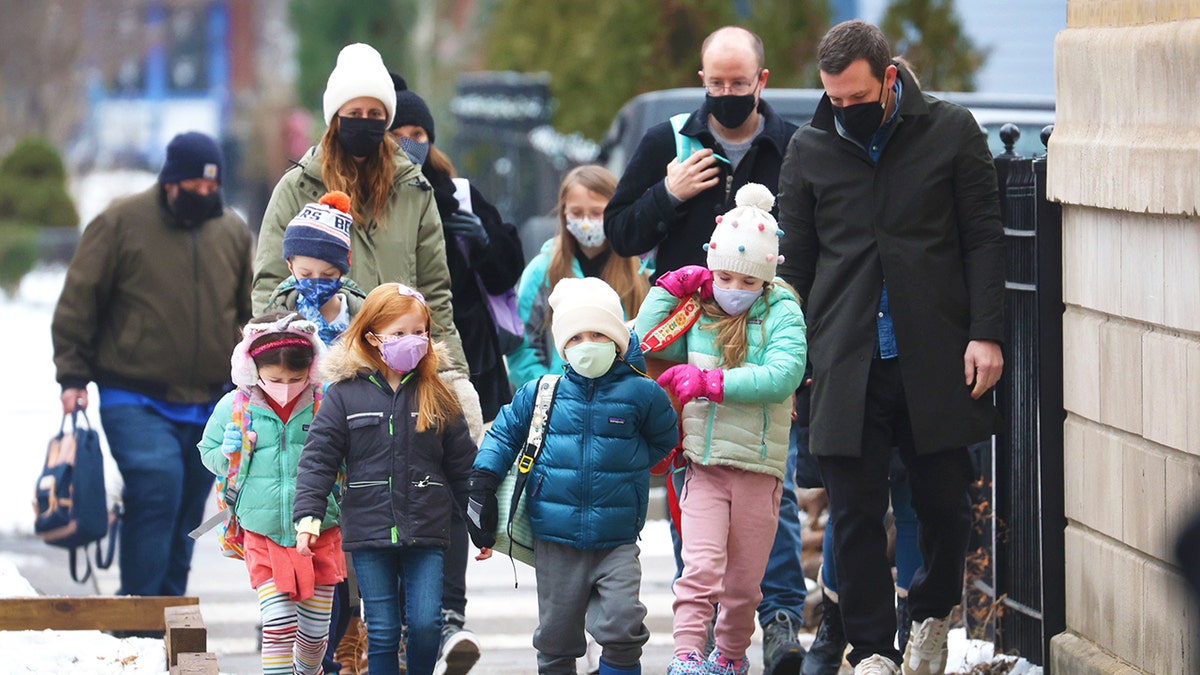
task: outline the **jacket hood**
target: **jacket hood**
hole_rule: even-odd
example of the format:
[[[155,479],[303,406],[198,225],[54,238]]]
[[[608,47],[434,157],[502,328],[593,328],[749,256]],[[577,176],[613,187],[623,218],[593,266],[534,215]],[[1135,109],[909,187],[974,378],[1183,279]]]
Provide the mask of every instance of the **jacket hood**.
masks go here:
[[[397,149],[393,156],[393,167],[395,172],[393,181],[393,185],[415,181],[427,182],[423,175],[420,167],[412,163],[402,150]],[[323,161],[323,152],[319,146],[313,146],[295,163],[307,177],[323,185],[321,166]]]
[[[370,374],[376,370],[376,365],[361,360],[355,357],[340,339],[322,356],[318,369],[320,376],[324,382],[333,383],[352,379],[360,375]],[[440,363],[444,364],[448,362],[450,358],[449,346],[442,342],[433,342],[433,349],[438,358]]]

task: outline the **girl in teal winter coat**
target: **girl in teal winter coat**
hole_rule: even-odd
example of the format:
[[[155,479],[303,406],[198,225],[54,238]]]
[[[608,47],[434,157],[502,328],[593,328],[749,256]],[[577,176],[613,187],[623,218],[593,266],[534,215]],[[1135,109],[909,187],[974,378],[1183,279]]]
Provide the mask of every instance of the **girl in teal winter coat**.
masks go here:
[[[551,333],[552,312],[548,300],[551,290],[564,278],[598,278],[610,286],[619,295],[624,319],[635,316],[648,288],[647,278],[641,271],[638,259],[618,256],[604,239],[603,212],[616,187],[616,178],[606,168],[596,165],[583,165],[572,170],[562,179],[556,211],[559,225],[555,236],[544,243],[539,254],[526,266],[517,287],[518,311],[524,323],[524,338],[521,345],[506,358],[509,379],[515,389],[546,374],[561,374],[566,363],[555,348]]]
[[[327,642],[333,587],[346,576],[336,501],[331,497],[326,501],[323,529],[313,548],[315,555],[308,557],[297,554],[292,515],[298,461],[323,390],[316,374],[316,357],[323,349],[314,323],[278,313],[255,318],[243,330],[243,339],[232,356],[232,380],[239,388],[219,400],[198,447],[203,463],[217,476],[229,476],[231,456],[239,458],[236,469],[237,498],[229,505],[244,531],[244,555],[252,586],[258,591],[262,621],[262,668],[264,674],[319,673]]]
[[[774,198],[764,186],[750,183],[737,191],[735,208],[720,218],[706,247],[708,267],[690,266],[664,273],[648,295],[637,320],[637,330],[651,346],[663,345],[655,356],[675,362],[657,381],[682,403],[683,451],[688,461],[680,503],[684,572],[675,583],[674,622],[675,656],[667,671],[669,675],[712,673],[743,675],[750,669],[746,653],[754,630],[754,615],[761,598],[760,584],[774,539],[788,447],[793,395],[805,371],[806,344],[804,320],[794,293],[776,277],[779,230],[769,212]],[[714,633],[716,646],[706,662],[702,655],[715,601],[720,607]]]

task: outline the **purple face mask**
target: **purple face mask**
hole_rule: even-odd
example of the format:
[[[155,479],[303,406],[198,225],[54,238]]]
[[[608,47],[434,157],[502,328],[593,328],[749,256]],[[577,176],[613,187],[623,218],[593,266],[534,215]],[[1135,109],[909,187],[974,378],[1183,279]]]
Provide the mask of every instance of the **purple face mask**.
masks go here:
[[[384,362],[395,371],[399,373],[411,372],[428,352],[429,348],[429,338],[424,335],[406,335],[389,339],[379,338],[382,342],[379,348]]]

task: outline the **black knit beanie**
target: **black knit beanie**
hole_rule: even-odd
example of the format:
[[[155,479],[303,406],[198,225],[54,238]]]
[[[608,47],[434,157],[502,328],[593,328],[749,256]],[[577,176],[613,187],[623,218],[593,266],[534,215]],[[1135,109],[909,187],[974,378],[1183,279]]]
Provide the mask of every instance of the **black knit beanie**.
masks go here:
[[[435,141],[435,130],[432,115],[426,103],[420,96],[408,89],[403,77],[393,74],[393,81],[396,86],[396,109],[395,116],[389,130],[393,130],[403,126],[410,125],[419,126],[425,130],[432,145]]]

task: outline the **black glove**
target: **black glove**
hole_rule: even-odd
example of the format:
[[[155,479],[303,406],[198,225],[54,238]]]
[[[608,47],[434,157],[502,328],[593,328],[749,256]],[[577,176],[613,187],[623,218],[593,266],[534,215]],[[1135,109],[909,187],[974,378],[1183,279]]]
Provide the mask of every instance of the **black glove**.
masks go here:
[[[475,214],[460,210],[456,211],[444,219],[443,226],[446,232],[452,235],[465,237],[472,246],[482,248],[487,246],[489,242],[489,237],[479,217]]]
[[[467,529],[473,544],[480,549],[494,547],[496,542],[495,533],[498,523],[498,506],[496,494],[500,479],[496,474],[477,468],[472,474],[469,483],[467,513]]]

